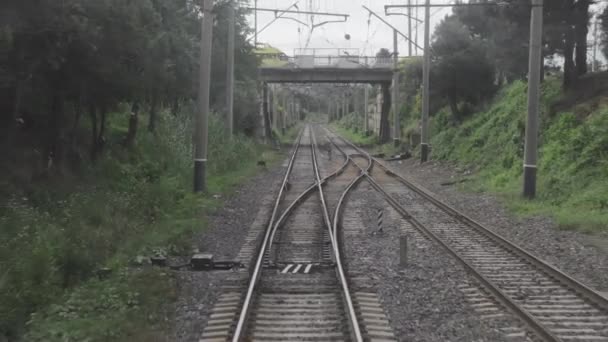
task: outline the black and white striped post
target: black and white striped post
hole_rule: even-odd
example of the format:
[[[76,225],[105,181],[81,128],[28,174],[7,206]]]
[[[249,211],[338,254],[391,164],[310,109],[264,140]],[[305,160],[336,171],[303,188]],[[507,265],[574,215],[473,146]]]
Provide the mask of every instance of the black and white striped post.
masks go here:
[[[383,208],[379,208],[377,211],[377,218],[378,232],[381,233],[383,232]]]

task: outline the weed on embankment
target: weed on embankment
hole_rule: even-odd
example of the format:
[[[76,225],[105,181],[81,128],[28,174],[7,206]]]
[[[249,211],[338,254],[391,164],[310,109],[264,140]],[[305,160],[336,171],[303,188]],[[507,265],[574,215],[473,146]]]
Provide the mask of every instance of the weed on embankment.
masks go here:
[[[161,249],[167,253],[186,254],[190,251],[192,233],[204,230],[206,215],[221,203],[210,194],[227,192],[259,171],[257,160],[264,159],[270,164],[278,159],[279,155],[243,136],[225,137],[220,119],[213,116],[210,121],[208,184],[210,195],[192,194],[192,115],[174,116],[164,112],[154,135],[141,128],[134,148],[125,148],[120,144],[126,133],[128,114],[114,113],[111,117],[105,154],[94,164],[83,166],[78,175],[58,176],[31,184],[17,184],[5,181],[7,192],[0,210],[0,339],[35,341],[145,341],[164,340],[173,312],[171,305],[175,298],[173,277],[166,270],[131,265],[137,255],[151,255],[153,250]],[[107,274],[99,274],[104,269],[109,270]]]

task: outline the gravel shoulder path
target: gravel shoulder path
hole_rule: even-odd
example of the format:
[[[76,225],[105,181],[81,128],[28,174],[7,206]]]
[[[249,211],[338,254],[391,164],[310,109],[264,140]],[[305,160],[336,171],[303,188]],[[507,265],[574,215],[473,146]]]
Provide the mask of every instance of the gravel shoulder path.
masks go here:
[[[367,182],[362,182],[349,197],[342,226],[344,253],[347,262],[348,272],[353,279],[352,286],[356,290],[366,290],[378,293],[384,309],[388,315],[396,335],[400,341],[509,341],[502,327],[516,327],[520,324],[506,313],[498,320],[484,319],[484,313],[477,312],[460,289],[475,287],[474,283],[459,263],[447,254],[442,248],[419,233],[393,209],[384,200]],[[408,235],[408,253],[406,266],[401,266],[399,256],[399,236]],[[376,208],[384,207],[384,225],[382,233],[376,233],[377,223]]]
[[[266,208],[271,201],[264,200],[273,197],[279,186],[285,170],[285,166],[275,166],[248,181],[230,196],[225,199],[223,206],[208,217],[208,228],[193,238],[193,244],[203,253],[212,253],[215,260],[233,260],[237,257],[250,229],[256,220],[256,216]],[[211,272],[176,272],[176,281],[178,285],[176,312],[173,336],[173,341],[182,342],[189,342],[198,341],[203,330],[211,310],[221,291],[221,287],[229,276],[234,275],[234,271],[213,271]]]
[[[587,285],[603,293],[608,297],[608,234],[590,235],[574,231],[560,230],[551,218],[541,216],[519,217],[508,211],[496,196],[486,193],[474,193],[463,190],[456,180],[472,176],[450,164],[433,161],[422,165],[417,160],[411,159],[401,162],[388,162],[391,168],[407,179],[429,190],[451,206],[553,265]]]

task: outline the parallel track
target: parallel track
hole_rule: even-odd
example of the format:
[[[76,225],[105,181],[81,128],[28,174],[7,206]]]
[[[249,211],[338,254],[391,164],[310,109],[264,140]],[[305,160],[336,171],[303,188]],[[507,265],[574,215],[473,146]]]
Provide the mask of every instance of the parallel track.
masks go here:
[[[440,245],[454,257],[491,293],[494,298],[522,320],[533,334],[531,338],[539,338],[546,341],[608,341],[608,300],[596,292],[550,265],[444,203],[425,190],[400,176],[385,165],[348,141],[327,131],[344,144],[337,143],[334,137],[331,142],[349,159],[365,157],[371,162],[367,169],[361,168],[362,173],[376,190],[380,192],[397,212],[417,229]]]

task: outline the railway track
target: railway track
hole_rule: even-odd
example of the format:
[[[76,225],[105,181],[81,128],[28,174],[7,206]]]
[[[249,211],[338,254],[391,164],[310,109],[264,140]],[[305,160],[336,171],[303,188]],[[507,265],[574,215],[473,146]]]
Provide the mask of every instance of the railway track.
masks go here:
[[[334,146],[349,160],[356,164],[373,187],[383,195],[387,202],[419,231],[440,245],[461,263],[468,272],[477,279],[493,298],[518,317],[526,326],[528,332],[525,338],[529,340],[538,339],[548,341],[608,341],[608,300],[596,292],[550,265],[447,205],[422,188],[400,176],[381,162],[343,138],[327,131]]]
[[[307,126],[300,134],[295,145],[266,230],[264,234],[251,269],[247,288],[242,292],[232,292],[221,295],[200,341],[370,341],[395,341],[392,331],[375,294],[362,292],[351,293],[346,272],[343,268],[335,222],[340,214],[340,207],[348,192],[362,177],[355,166],[346,158],[333,159],[320,153],[313,127]]]

